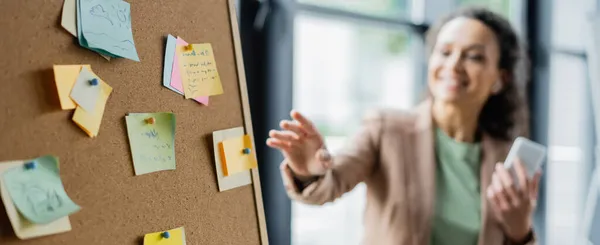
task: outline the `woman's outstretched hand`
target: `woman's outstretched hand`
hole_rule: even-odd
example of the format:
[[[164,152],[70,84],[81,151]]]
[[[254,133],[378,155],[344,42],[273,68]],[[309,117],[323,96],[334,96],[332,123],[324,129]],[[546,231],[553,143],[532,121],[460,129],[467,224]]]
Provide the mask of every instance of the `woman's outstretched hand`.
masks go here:
[[[270,130],[266,144],[270,147],[278,149],[285,157],[288,165],[297,177],[310,177],[323,174],[330,168],[332,163],[330,155],[324,146],[324,141],[322,136],[317,130],[312,122],[298,112],[292,110],[290,114],[293,120],[282,120],[280,123],[281,130]]]
[[[527,176],[527,172],[519,160],[514,164],[519,185],[509,172],[501,163],[497,163],[492,179],[492,183],[487,189],[487,197],[491,204],[493,212],[504,229],[507,236],[514,241],[520,241],[526,238],[529,233],[532,229],[532,216],[536,203],[539,183],[541,172],[537,172],[534,178],[531,181]]]

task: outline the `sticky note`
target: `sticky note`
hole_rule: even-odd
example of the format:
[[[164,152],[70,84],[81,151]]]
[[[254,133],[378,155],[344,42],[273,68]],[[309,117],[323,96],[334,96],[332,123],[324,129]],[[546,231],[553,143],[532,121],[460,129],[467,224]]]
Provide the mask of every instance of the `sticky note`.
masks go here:
[[[2,177],[5,185],[11,198],[19,213],[32,223],[41,224],[47,224],[76,212],[81,208],[71,200],[65,191],[59,175],[58,162],[58,158],[48,155],[25,162],[35,162],[35,168],[27,169],[24,164],[10,169],[5,172]]]
[[[171,80],[171,86],[177,90],[178,90],[182,95],[184,91],[181,76],[181,72],[179,64],[179,59],[177,55],[174,55],[173,62]],[[194,100],[202,104],[207,105],[208,105],[209,101],[209,97],[207,96],[199,96],[194,98]],[[189,44],[179,37],[178,37],[176,41],[176,47],[189,45]],[[175,53],[175,50],[172,51]]]
[[[85,110],[90,112],[94,110],[99,97],[101,88],[99,80],[102,80],[94,74],[90,69],[83,66],[70,93],[70,97],[77,105]],[[98,81],[98,85],[94,86],[90,84],[90,80],[97,79]]]
[[[171,79],[173,67],[173,62],[175,55],[175,51],[177,40],[175,37],[169,34],[167,37],[165,51],[164,63],[163,76],[163,86],[173,91],[182,95],[184,93],[180,90],[171,86]]]
[[[223,89],[217,69],[213,51],[210,43],[205,43],[201,44],[192,44],[191,50],[186,47],[188,46],[177,46],[177,51],[178,61],[185,98],[194,98],[200,96],[205,96],[218,95],[223,93]]]
[[[144,245],[186,245],[185,236],[185,232],[183,227],[172,229],[172,230],[157,232],[146,234],[144,237]],[[165,238],[163,235],[164,232],[169,232],[169,237]]]
[[[70,33],[74,36],[77,37],[77,24],[76,20],[77,16],[76,9],[76,0],[64,0],[61,18],[61,24],[63,28],[64,28]]]
[[[78,39],[81,46],[88,48],[102,54],[114,57],[121,57],[137,61],[139,60],[133,37],[131,25],[130,4],[121,0],[112,0],[108,1],[102,0],[77,0],[77,19]]]
[[[134,166],[135,174],[138,175],[164,170],[173,170],[176,168],[174,147],[175,131],[175,115],[171,113],[130,113],[126,118],[127,129],[132,157]],[[154,124],[148,123],[149,118],[154,118]]]
[[[244,136],[227,139],[221,142],[219,147],[221,156],[221,161],[223,161],[223,172],[225,176],[230,176],[252,168],[255,168],[257,165],[255,154],[252,145],[252,141],[249,135],[244,135]],[[247,154],[244,153],[244,149],[249,149],[249,153]]]
[[[220,192],[221,192],[250,184],[252,183],[251,175],[250,171],[243,171],[239,173],[227,176],[224,175],[223,170],[223,162],[221,158],[219,143],[227,139],[232,138],[243,137],[244,133],[244,127],[237,127],[228,129],[216,131],[213,132],[213,143],[214,155],[215,163],[214,163],[218,186]]]
[[[78,77],[81,70],[82,66],[88,68],[86,69],[91,69],[89,65],[54,65],[53,67],[56,85],[60,102],[61,108],[64,110],[72,109],[76,108],[76,104],[74,102],[70,97],[71,91]]]
[[[100,79],[99,80],[99,85],[101,89],[100,95],[97,102],[94,110],[89,112],[78,106],[74,113],[72,119],[89,137],[96,137],[98,134],[102,120],[105,109],[106,103],[112,91],[112,87],[110,86]]]
[[[68,216],[63,217],[47,224],[36,224],[29,221],[22,216],[17,209],[9,194],[3,179],[1,177],[6,171],[16,167],[23,167],[26,161],[20,160],[16,161],[9,161],[0,163],[0,196],[4,205],[7,215],[16,236],[20,239],[29,239],[44,236],[67,232],[71,230],[71,224]]]

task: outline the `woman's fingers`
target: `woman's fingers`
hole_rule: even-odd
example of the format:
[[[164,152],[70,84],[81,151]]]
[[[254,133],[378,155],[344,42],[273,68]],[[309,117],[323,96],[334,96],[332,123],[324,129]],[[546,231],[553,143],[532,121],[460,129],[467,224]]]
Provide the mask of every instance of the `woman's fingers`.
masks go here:
[[[285,130],[291,131],[295,133],[299,136],[302,137],[308,135],[307,131],[297,122],[293,121],[283,120],[280,123],[280,127]]]
[[[533,199],[535,203],[536,199],[537,201],[539,189],[539,184],[541,177],[542,171],[541,173],[541,170],[535,173],[533,180],[530,183],[529,190],[529,194],[532,201]]]
[[[523,165],[522,161],[519,159],[517,159],[514,165],[515,167],[516,173],[519,183],[520,187],[520,191],[524,192],[522,193],[527,193],[527,190],[529,190],[529,185],[530,185],[527,171]]]
[[[300,113],[297,111],[293,110],[290,112],[290,116],[300,124],[308,134],[315,134],[318,132],[317,131],[313,123],[308,119]]]
[[[292,142],[293,141],[297,141],[300,139],[298,135],[295,133],[290,131],[286,131],[270,130],[269,133],[269,137],[277,139],[283,141],[288,141]]]
[[[497,175],[497,173],[494,173],[492,177],[493,195],[492,195],[498,207],[501,211],[505,211],[509,209],[510,205],[502,184],[502,183]]]
[[[511,176],[505,168],[500,163],[496,165],[496,172],[495,172],[503,188],[503,192],[505,193],[508,202],[513,206],[519,206],[521,201],[521,198],[515,189],[515,185],[513,180]]]
[[[278,149],[285,152],[289,152],[291,148],[291,144],[288,142],[273,138],[268,138],[266,142],[266,144],[270,147]]]

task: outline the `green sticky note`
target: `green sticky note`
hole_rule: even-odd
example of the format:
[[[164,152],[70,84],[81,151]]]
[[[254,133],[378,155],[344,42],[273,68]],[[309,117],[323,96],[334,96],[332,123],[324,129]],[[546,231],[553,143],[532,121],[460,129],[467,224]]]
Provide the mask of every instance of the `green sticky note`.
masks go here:
[[[175,136],[175,116],[171,113],[130,113],[126,118],[127,128],[134,168],[136,175],[140,175],[153,172],[165,170],[172,170],[176,169],[174,144]]]
[[[46,224],[71,214],[80,210],[80,207],[71,200],[66,193],[60,178],[59,172],[58,159],[50,154],[39,158],[28,161],[22,166],[13,168],[6,171],[3,175],[3,179],[8,192],[19,212],[28,220],[33,223],[40,224]],[[29,168],[25,168],[28,162],[33,162],[35,167]]]

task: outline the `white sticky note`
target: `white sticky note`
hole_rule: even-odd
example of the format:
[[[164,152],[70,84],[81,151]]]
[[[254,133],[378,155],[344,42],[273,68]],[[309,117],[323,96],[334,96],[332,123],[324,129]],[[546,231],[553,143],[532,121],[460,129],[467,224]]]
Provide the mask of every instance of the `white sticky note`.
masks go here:
[[[93,112],[95,108],[97,102],[100,96],[101,88],[100,83],[100,79],[96,76],[86,67],[82,67],[81,71],[72,89],[70,96],[73,101],[81,108],[88,112]],[[98,83],[95,87],[89,83],[93,79],[98,79]]]
[[[76,8],[76,0],[64,0],[63,11],[62,9],[61,25],[70,33],[74,36],[77,37],[77,32],[76,15],[77,17]]]

